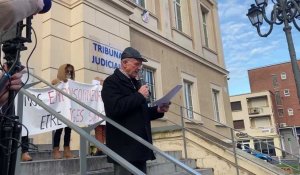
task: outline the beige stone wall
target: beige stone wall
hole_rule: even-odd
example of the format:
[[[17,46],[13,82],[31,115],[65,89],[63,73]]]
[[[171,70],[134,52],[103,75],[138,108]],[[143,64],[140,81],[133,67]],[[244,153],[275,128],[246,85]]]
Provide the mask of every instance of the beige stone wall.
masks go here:
[[[33,21],[37,36],[37,48],[31,57],[30,66],[36,74],[49,81],[56,77],[57,69],[61,64],[70,63],[74,65],[76,70],[76,81],[90,83],[95,76],[105,79],[110,73],[103,71],[96,65],[91,63],[92,42],[97,42],[121,51],[128,46],[136,47],[150,61],[145,65],[156,69],[155,78],[157,97],[163,96],[169,89],[178,84],[182,84],[185,77],[195,80],[193,101],[195,112],[195,120],[218,132],[224,132],[229,135],[228,131],[204,117],[214,119],[212,95],[211,91],[214,86],[220,90],[221,123],[232,126],[232,120],[229,101],[226,76],[228,72],[225,68],[217,14],[217,5],[215,1],[206,0],[202,2],[193,0],[184,1],[183,10],[190,10],[183,12],[183,19],[188,18],[188,21],[184,23],[184,32],[175,29],[173,4],[171,0],[155,0],[147,1],[146,7],[150,12],[150,18],[148,23],[142,22],[141,15],[144,9],[128,0],[112,0],[108,1],[84,0],[53,0],[51,11],[43,15],[36,15]],[[210,10],[209,22],[210,36],[210,48],[203,47],[201,16],[200,7],[205,4]],[[174,99],[174,105],[170,109],[179,115],[180,108],[175,104],[184,105],[184,96],[182,90]],[[79,148],[78,137],[73,131],[72,145],[75,150]],[[165,117],[179,123],[179,116],[168,112]],[[43,136],[37,136],[34,143],[49,143],[51,139],[43,140]],[[156,126],[170,125],[169,121],[156,122]],[[26,59],[30,52],[26,51],[22,53],[22,63]],[[34,44],[27,44],[30,50]],[[51,134],[46,137],[50,138]]]
[[[234,121],[237,120],[244,120],[245,129],[244,130],[240,130],[240,132],[246,133],[250,137],[240,138],[236,137],[239,141],[244,140],[250,140],[250,148],[254,149],[254,141],[253,143],[254,138],[265,139],[273,139],[276,153],[276,156],[282,156],[282,151],[279,149],[282,149],[280,137],[277,131],[274,113],[274,109],[273,108],[271,95],[269,91],[262,91],[264,92],[259,92],[253,93],[243,94],[230,97],[230,101],[233,102],[240,101],[242,106],[242,110],[238,111],[232,111],[232,116]],[[261,116],[269,116],[270,118],[270,126],[265,126],[265,128],[269,128],[271,130],[267,132],[263,132],[263,129],[256,127],[251,126],[251,117],[259,117]],[[255,107],[262,108],[262,112],[258,114],[250,115],[249,112],[249,108],[252,108],[250,107]],[[249,104],[249,98],[262,97],[263,95],[264,99],[262,103],[262,101],[258,101],[254,103]]]
[[[76,1],[54,0],[51,11],[43,15],[35,15],[33,22],[33,26],[37,32],[37,36],[38,46],[31,58],[30,65],[33,69],[35,74],[40,76],[49,82],[56,77],[58,67],[62,64],[69,63],[74,65],[76,72],[76,76],[75,80],[82,82],[91,83],[92,79],[97,76],[103,79],[109,74],[97,70],[96,66],[91,64],[91,42],[97,42],[119,50],[122,50],[130,45],[129,24],[129,15],[132,9],[132,6],[124,6],[117,1],[106,2],[100,1]],[[52,144],[51,133],[34,136],[34,142],[37,144]],[[72,134],[71,145],[73,149],[79,149],[79,137],[73,130]],[[26,59],[30,52],[22,52],[22,63]],[[33,46],[28,44],[30,50]]]
[[[196,159],[197,167],[202,168],[214,168],[214,175],[233,175],[237,174],[236,165],[233,152],[231,152],[223,147],[219,146],[213,142],[207,140],[192,134],[186,131],[187,145],[187,158]],[[285,174],[282,170],[251,155],[240,150],[237,150],[241,156],[236,157],[238,158],[237,163],[239,167],[239,174],[244,175],[262,175]],[[181,150],[184,158],[184,153],[182,135],[180,130],[178,131],[169,132],[161,133],[155,133],[153,139],[154,137],[154,145],[160,149],[164,151],[176,151]]]

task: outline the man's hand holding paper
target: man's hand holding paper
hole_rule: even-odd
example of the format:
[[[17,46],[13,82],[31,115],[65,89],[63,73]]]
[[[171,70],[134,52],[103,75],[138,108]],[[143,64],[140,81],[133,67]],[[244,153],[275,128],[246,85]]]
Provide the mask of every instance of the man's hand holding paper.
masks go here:
[[[164,103],[159,106],[158,106],[157,110],[159,113],[163,113],[168,112],[170,104],[172,103],[170,102],[168,103]]]

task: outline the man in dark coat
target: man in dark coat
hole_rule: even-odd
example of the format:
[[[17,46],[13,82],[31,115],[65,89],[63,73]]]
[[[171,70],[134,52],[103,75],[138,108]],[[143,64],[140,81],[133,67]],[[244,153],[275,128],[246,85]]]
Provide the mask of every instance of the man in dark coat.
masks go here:
[[[115,70],[113,74],[106,78],[103,84],[103,88],[101,94],[103,99],[106,115],[113,120],[134,133],[150,143],[152,143],[151,126],[150,121],[159,118],[163,117],[164,113],[168,111],[169,107],[169,103],[161,106],[148,107],[146,100],[149,95],[149,91],[147,85],[142,85],[137,79],[138,74],[142,67],[142,62],[147,62],[138,51],[131,47],[127,47],[123,52],[121,56],[121,68]],[[106,142],[107,146],[132,164],[142,171],[146,173],[146,161],[155,159],[153,151],[135,140],[107,122],[106,129]],[[132,174],[112,160],[113,159],[108,158],[109,162],[114,163],[115,171],[115,175],[128,175]]]

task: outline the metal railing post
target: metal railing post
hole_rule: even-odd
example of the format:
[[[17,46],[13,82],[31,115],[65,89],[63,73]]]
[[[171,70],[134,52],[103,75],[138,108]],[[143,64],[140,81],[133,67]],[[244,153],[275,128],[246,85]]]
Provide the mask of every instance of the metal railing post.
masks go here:
[[[84,137],[90,142],[94,144],[109,156],[122,166],[131,172],[136,175],[146,175],[142,171],[138,169],[122,157],[117,154],[109,148],[104,145],[84,131],[84,130],[54,110],[33,95],[27,91],[21,88],[20,93],[22,93],[31,99],[35,102],[41,107],[53,115],[58,119],[76,132],[80,135]],[[93,109],[82,103],[80,104],[83,105],[96,114],[103,117],[103,115],[97,111]],[[190,170],[191,172],[190,168],[182,164],[182,168],[183,167]],[[120,125],[117,126],[120,127]],[[172,159],[172,157],[169,158]]]
[[[20,92],[30,98],[35,102],[41,107],[53,115],[67,125],[76,132],[86,138],[90,142],[94,144],[110,157],[114,159],[118,163],[125,168],[134,174],[139,175],[144,173],[131,164],[122,157],[117,154],[106,146],[98,141],[93,137],[92,137],[75,124],[70,121],[50,107],[25,90],[21,88]],[[136,135],[124,127],[94,109],[68,94],[62,91],[41,78],[33,74],[29,74],[38,79],[52,88],[58,91],[65,96],[86,109],[91,112],[92,112],[114,126],[134,139],[147,147],[162,156],[186,171],[191,174],[198,175],[202,175],[201,174],[173,157],[162,151],[140,137]]]
[[[87,141],[81,134],[80,137],[80,149],[79,153],[80,159],[80,174],[82,175],[86,175],[87,169],[87,156],[86,158],[87,154]],[[81,128],[88,133],[87,129],[84,127],[85,128]]]
[[[187,149],[186,142],[185,131],[184,118],[183,114],[184,116],[183,112],[183,108],[181,105],[180,110],[181,116],[182,130],[183,139],[184,153],[184,158],[187,159]]]
[[[239,175],[239,170],[237,156],[236,150],[236,146],[234,137],[234,133],[232,128],[230,128],[231,134],[232,143],[234,156],[235,159],[235,163],[237,175]]]
[[[23,117],[23,107],[24,103],[23,99],[24,97],[23,93],[18,93],[17,98],[18,96],[17,101],[17,116],[19,116],[19,122],[22,123]],[[20,147],[17,152],[18,152],[17,155],[16,163],[15,174],[20,174],[21,169],[20,165],[22,150],[21,150],[22,148]],[[39,81],[36,82],[28,84],[27,84],[22,88],[26,89],[34,86],[39,83],[41,82]],[[20,135],[20,142],[22,142],[22,130],[25,128],[23,127],[22,127]]]
[[[23,109],[23,94],[18,94],[17,109],[17,116],[19,116],[19,122],[22,123]],[[21,154],[22,152],[20,147],[17,151],[16,165],[15,170],[15,174],[20,174],[20,166]],[[20,135],[20,139],[19,141],[23,140],[21,139],[22,135],[22,130],[25,128],[22,128],[21,131]]]

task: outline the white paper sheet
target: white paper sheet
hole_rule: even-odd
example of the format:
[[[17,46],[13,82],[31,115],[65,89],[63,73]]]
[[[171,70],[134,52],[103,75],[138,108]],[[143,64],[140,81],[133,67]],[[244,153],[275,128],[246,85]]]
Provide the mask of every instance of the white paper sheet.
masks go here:
[[[166,95],[159,99],[153,102],[154,105],[161,106],[162,104],[166,104],[170,102],[171,100],[178,92],[182,87],[182,85],[176,85],[174,88],[169,91]]]

